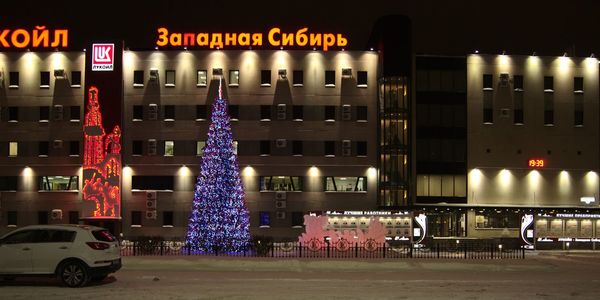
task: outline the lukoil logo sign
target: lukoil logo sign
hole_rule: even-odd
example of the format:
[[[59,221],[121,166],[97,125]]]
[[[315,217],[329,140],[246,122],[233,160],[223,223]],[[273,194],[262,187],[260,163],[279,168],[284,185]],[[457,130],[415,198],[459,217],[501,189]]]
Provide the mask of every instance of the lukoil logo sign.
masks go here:
[[[114,63],[114,44],[101,43],[103,44],[92,44],[92,71],[113,71]]]

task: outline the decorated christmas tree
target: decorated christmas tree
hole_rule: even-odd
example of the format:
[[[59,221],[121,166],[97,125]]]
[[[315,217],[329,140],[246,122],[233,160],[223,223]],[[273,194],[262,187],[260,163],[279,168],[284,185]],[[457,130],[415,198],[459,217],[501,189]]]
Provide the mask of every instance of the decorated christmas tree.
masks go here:
[[[219,93],[212,106],[211,122],[201,164],[201,170],[197,180],[186,240],[194,252],[211,252],[216,251],[233,253],[243,251],[250,241],[249,224],[249,214],[245,201],[245,195],[240,175],[237,155],[235,154],[227,102],[222,96],[221,83],[219,81]]]

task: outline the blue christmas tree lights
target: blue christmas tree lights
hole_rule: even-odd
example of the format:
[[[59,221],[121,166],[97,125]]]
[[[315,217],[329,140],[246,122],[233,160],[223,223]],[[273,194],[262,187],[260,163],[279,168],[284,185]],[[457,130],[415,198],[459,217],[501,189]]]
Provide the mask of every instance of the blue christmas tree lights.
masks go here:
[[[219,94],[213,104],[207,142],[204,149],[200,174],[197,180],[191,214],[189,220],[186,241],[193,252],[215,252],[237,253],[245,250],[250,243],[249,220],[249,214],[245,201],[245,195],[240,175],[237,155],[235,154],[227,102],[222,96],[221,81],[219,87]]]

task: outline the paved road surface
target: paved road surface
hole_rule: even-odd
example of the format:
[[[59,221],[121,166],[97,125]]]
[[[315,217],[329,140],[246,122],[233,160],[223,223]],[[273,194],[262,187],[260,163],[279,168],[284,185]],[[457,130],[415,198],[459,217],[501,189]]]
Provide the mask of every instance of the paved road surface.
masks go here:
[[[397,260],[303,260],[293,259],[283,260],[250,258],[246,259],[199,257],[146,257],[124,257],[124,268],[101,283],[84,288],[72,289],[60,286],[57,280],[45,278],[20,278],[11,282],[0,282],[0,299],[145,299],[379,299],[596,299],[600,299],[600,253],[581,252],[576,253],[546,252],[529,256],[524,260]]]

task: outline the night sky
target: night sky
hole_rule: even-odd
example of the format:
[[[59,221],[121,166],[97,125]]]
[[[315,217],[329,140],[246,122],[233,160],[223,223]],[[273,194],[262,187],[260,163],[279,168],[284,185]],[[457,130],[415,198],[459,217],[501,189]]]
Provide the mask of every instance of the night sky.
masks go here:
[[[463,55],[477,49],[484,53],[498,53],[505,49],[508,54],[529,54],[535,51],[541,55],[561,55],[565,51],[574,56],[587,56],[594,52],[600,53],[599,1],[517,1],[511,0],[489,1],[485,0],[447,1],[422,0],[418,1],[389,1],[377,0],[355,1],[223,1],[138,1],[84,1],[98,5],[92,9],[83,9],[80,1],[45,1],[41,4],[18,0],[4,2],[0,14],[0,28],[13,28],[20,26],[31,29],[36,25],[46,25],[50,28],[65,27],[70,29],[71,49],[80,49],[93,38],[116,38],[125,40],[127,46],[133,49],[153,48],[157,37],[156,28],[162,26],[181,32],[266,32],[271,26],[279,26],[290,31],[307,26],[311,32],[340,32],[348,37],[350,49],[365,49],[373,24],[378,17],[389,14],[405,14],[413,20],[414,50],[420,54],[438,54]]]

